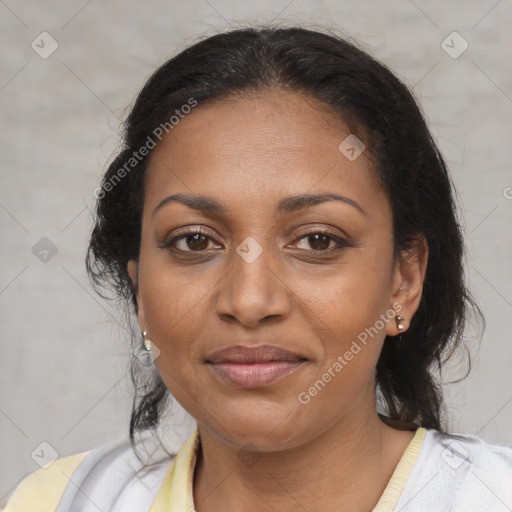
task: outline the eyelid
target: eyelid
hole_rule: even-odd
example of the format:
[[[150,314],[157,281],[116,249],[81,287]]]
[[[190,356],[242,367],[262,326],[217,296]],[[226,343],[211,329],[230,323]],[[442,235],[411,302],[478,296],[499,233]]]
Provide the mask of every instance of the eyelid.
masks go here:
[[[352,238],[342,229],[337,227],[331,226],[325,224],[321,226],[310,226],[301,231],[299,228],[299,233],[294,236],[300,237],[304,235],[310,234],[321,233],[340,238],[341,236],[348,241]]]
[[[342,237],[337,234],[333,233],[329,230],[326,230],[321,228],[317,228],[305,232],[305,233],[298,235],[294,238],[293,243],[298,242],[315,234],[320,234],[328,236],[337,246],[327,249],[323,250],[308,249],[310,250],[301,250],[307,253],[319,254],[323,254],[327,255],[338,251],[343,248],[352,246],[348,238],[350,237]]]
[[[326,223],[318,223],[315,225],[309,225],[303,228],[299,227],[292,227],[287,236],[291,236],[292,232],[294,241],[305,236],[312,235],[316,233],[321,233],[332,237],[338,244],[342,244],[345,246],[354,246],[354,239],[344,230],[338,226],[336,226]]]
[[[179,240],[193,235],[200,234],[205,236],[212,240],[216,243],[220,244],[220,243],[215,235],[213,235],[211,230],[203,226],[199,225],[200,226],[189,226],[182,228],[178,229],[170,238],[166,238],[160,246],[162,248],[168,248]],[[194,252],[192,251],[181,251],[184,252]]]
[[[344,234],[340,236],[338,233],[333,233],[334,228],[318,227],[311,226],[294,235],[292,243],[296,243],[306,238],[315,234],[320,234],[328,236],[337,245],[329,249],[322,250],[308,249],[301,249],[301,251],[317,254],[329,254],[338,251],[344,247],[351,246],[350,238],[345,231],[338,228],[336,228]],[[175,246],[178,241],[193,235],[200,234],[204,236],[214,243],[222,245],[222,243],[218,241],[216,236],[212,236],[210,229],[200,225],[196,226],[188,226],[180,229],[170,238],[163,243],[159,248],[168,249],[172,248],[181,253],[199,254],[206,254],[207,250],[196,251],[179,249]]]

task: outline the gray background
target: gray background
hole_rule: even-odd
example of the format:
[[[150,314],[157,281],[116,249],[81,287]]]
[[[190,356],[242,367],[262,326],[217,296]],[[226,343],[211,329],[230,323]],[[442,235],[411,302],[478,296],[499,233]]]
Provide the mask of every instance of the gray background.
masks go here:
[[[277,0],[260,2],[217,0],[118,2],[75,0],[47,2],[0,0],[1,63],[0,82],[0,156],[1,160],[0,217],[2,240],[0,275],[1,354],[0,365],[0,501],[23,476],[39,467],[30,455],[45,440],[62,456],[88,449],[127,433],[132,387],[127,375],[129,346],[127,332],[115,321],[123,317],[91,291],[84,267],[84,257],[92,222],[93,193],[118,142],[119,122],[153,68],[200,37],[243,22],[277,21],[331,27],[362,42],[363,47],[388,64],[412,88],[419,99],[456,182],[468,247],[466,267],[470,285],[486,316],[487,328],[479,351],[474,344],[472,375],[463,382],[445,386],[451,431],[475,434],[495,443],[512,445],[512,347],[509,324],[512,314],[511,229],[512,207],[511,139],[512,77],[510,73],[512,1],[400,1],[374,2]],[[440,45],[451,32],[458,31],[470,46],[459,58],[451,58]],[[45,30],[59,43],[53,54],[43,59],[30,45]],[[463,374],[462,356],[455,359],[446,374],[449,378]],[[177,429],[178,441],[183,440],[193,423]],[[461,42],[447,42],[458,51]],[[181,426],[184,415],[174,421]]]

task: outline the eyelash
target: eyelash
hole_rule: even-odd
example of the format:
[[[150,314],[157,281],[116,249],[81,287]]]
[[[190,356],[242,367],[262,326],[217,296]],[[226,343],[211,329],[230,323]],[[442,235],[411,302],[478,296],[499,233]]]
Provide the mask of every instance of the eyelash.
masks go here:
[[[345,247],[349,246],[349,243],[345,240],[337,236],[326,230],[317,229],[317,230],[308,232],[299,236],[295,241],[298,241],[312,236],[316,234],[326,235],[337,244],[337,247],[321,250],[307,250],[301,249],[304,251],[317,255],[329,254],[340,250]],[[173,247],[177,241],[198,234],[202,235],[208,238],[208,239],[216,241],[210,234],[208,231],[201,227],[191,229],[183,232],[167,241],[161,248],[172,249],[183,253],[200,254],[206,252],[206,250],[195,251],[191,250],[184,250]]]

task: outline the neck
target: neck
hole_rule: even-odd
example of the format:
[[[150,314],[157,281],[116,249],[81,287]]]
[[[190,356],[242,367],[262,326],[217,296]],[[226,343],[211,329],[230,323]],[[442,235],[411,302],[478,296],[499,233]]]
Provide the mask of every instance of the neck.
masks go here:
[[[243,510],[247,512],[275,511],[286,512],[299,509],[314,510],[370,510],[376,505],[405,449],[412,438],[413,432],[396,430],[384,425],[373,408],[373,413],[344,419],[312,440],[295,448],[271,452],[241,453],[241,450],[226,443],[202,425],[198,425],[201,442],[201,448],[196,465],[194,484],[194,500],[196,510],[213,512],[220,511],[227,512]]]

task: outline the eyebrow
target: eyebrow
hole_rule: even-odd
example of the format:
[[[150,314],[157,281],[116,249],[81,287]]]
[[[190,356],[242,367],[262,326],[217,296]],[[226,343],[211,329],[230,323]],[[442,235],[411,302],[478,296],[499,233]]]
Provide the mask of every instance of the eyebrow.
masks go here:
[[[303,194],[291,196],[281,199],[276,206],[275,211],[278,215],[283,215],[291,213],[329,201],[340,201],[349,205],[358,210],[361,214],[366,215],[366,213],[358,202],[350,198],[334,193],[322,193],[320,194]],[[177,202],[199,211],[220,215],[226,214],[226,208],[219,202],[213,198],[208,196],[199,196],[179,193],[164,198],[154,209],[152,213],[152,218],[163,207],[173,202]]]

